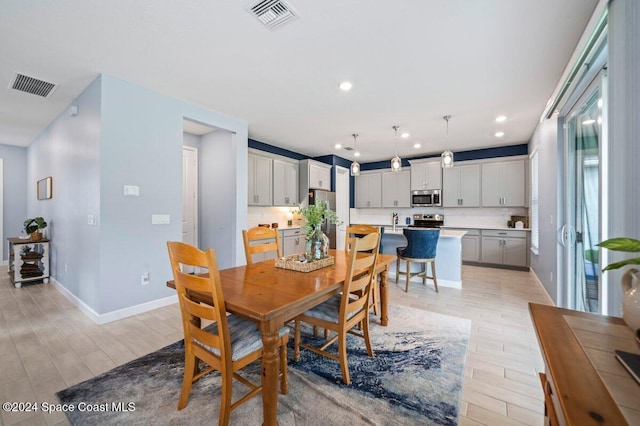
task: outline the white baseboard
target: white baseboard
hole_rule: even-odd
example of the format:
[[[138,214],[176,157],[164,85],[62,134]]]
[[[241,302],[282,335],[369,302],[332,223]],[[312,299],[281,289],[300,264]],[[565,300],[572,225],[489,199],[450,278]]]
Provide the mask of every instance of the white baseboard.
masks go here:
[[[82,312],[93,321],[98,324],[104,324],[159,308],[173,304],[178,302],[177,295],[178,294],[155,300],[103,314],[99,314],[73,294],[54,278],[51,278],[51,283],[53,283],[56,289],[75,305]]]
[[[530,272],[533,277],[539,286],[542,290],[548,301],[550,305],[555,306],[557,305],[555,303],[548,293],[545,287],[539,279],[535,272],[532,268],[530,268]]]

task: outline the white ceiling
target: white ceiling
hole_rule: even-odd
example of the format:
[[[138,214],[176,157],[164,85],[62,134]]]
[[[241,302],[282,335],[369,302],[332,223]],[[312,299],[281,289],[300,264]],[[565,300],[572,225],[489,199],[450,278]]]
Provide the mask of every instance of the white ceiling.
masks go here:
[[[351,159],[351,153],[334,150],[334,144],[353,145],[352,133],[359,133],[360,163],[391,158],[394,150],[393,124],[412,134],[409,139],[398,139],[398,154],[404,157],[438,153],[447,148],[455,151],[527,143],[598,0],[412,0],[394,1],[288,0],[301,17],[271,32],[244,9],[249,1],[227,0],[135,1],[41,0],[3,0],[0,4],[0,144],[27,146],[100,72],[248,121],[250,138],[312,156],[335,154]],[[14,71],[60,85],[48,99],[7,88]],[[341,92],[337,85],[345,79],[354,82],[351,92]],[[449,136],[446,140],[444,114],[450,114]],[[509,118],[500,125],[493,119],[502,113]],[[493,136],[497,130],[505,131],[502,140]],[[420,150],[412,148],[415,143],[423,144]]]

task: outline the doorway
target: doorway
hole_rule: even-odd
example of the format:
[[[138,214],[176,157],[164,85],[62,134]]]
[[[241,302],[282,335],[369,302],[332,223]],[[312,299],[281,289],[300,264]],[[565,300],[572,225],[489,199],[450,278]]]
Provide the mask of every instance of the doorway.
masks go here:
[[[350,177],[349,169],[339,166],[335,166],[336,171],[335,178],[336,206],[336,214],[342,223],[336,227],[336,250],[344,250],[346,235],[346,230],[349,223]]]
[[[197,147],[183,146],[183,200],[182,235],[182,242],[194,246],[198,247],[198,152]]]

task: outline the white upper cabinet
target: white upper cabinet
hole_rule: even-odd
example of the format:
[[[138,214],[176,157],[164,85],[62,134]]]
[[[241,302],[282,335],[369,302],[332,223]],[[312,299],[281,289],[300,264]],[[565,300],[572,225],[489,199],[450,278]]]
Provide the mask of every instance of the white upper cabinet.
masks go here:
[[[248,153],[248,205],[263,206],[268,206],[272,205],[272,158]]]
[[[409,160],[411,176],[411,183],[410,187],[412,190],[442,189],[442,169],[440,160]]]
[[[313,160],[301,160],[299,163],[299,172],[300,176],[299,181],[299,196],[301,203],[308,195],[308,189],[319,189],[329,191],[331,190],[331,170],[332,166],[330,165]]]
[[[517,160],[513,161],[506,161],[482,164],[482,205],[485,207],[500,207],[509,206],[518,207],[525,206],[526,191],[525,184],[525,160]]]
[[[273,162],[273,206],[298,206],[299,202],[298,183],[298,162],[291,162],[274,159]]]
[[[355,178],[355,190],[356,208],[378,208],[382,206],[382,173],[378,172],[372,173],[363,173]]]
[[[411,177],[411,173],[408,171],[401,171],[399,172],[386,172],[382,173],[382,207],[411,207],[410,187]]]
[[[477,164],[469,165],[454,165],[454,167],[443,169],[443,189],[442,193],[443,201],[443,207],[480,207],[480,166]]]

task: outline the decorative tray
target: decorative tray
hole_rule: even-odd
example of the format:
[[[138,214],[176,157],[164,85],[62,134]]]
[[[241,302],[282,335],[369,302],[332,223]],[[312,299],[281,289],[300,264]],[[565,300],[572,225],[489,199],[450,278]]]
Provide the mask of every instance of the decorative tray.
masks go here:
[[[297,254],[276,259],[275,264],[276,267],[291,270],[302,272],[309,272],[325,267],[329,266],[334,264],[335,260],[333,256],[329,256],[326,258],[311,262],[302,262],[297,259],[301,256]]]

